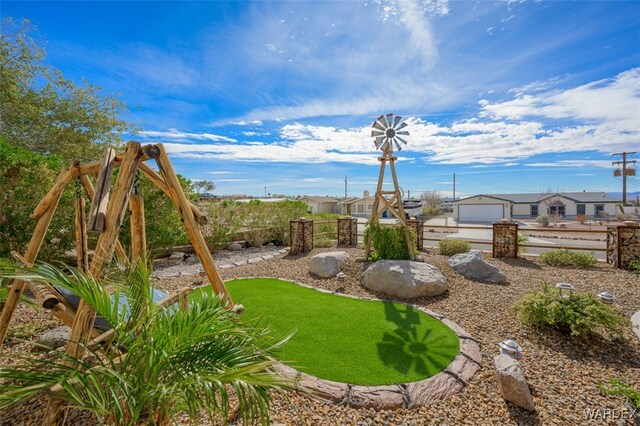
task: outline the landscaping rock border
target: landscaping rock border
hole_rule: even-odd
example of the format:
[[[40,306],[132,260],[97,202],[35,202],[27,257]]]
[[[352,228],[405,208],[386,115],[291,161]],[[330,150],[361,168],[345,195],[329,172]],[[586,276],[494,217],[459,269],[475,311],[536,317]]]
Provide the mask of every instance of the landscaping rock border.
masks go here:
[[[294,386],[304,394],[337,404],[358,408],[368,408],[379,410],[410,408],[431,404],[451,397],[465,387],[482,366],[482,356],[479,342],[457,324],[444,316],[418,305],[405,303],[389,299],[366,298],[315,287],[296,281],[274,277],[247,277],[251,278],[265,278],[286,281],[313,290],[338,296],[369,301],[388,301],[404,304],[420,311],[440,321],[450,328],[459,339],[460,351],[446,369],[436,375],[420,381],[393,385],[365,386],[330,381],[306,374],[279,362],[275,365],[276,371],[294,379]]]

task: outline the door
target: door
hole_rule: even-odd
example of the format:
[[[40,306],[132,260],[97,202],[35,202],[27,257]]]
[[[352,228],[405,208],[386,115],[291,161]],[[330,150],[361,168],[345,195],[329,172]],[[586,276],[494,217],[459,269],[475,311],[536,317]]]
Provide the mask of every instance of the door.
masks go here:
[[[504,218],[504,208],[503,204],[487,204],[479,205],[459,205],[458,210],[458,222],[491,222],[498,221]]]

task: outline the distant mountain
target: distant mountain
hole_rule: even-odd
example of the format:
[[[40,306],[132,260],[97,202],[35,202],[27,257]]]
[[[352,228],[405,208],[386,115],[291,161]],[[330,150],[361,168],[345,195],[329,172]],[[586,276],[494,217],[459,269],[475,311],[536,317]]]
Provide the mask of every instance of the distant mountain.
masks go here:
[[[627,201],[636,200],[640,195],[640,191],[635,191],[637,192],[627,192]],[[612,196],[621,201],[622,199],[622,192],[608,192],[608,195]]]

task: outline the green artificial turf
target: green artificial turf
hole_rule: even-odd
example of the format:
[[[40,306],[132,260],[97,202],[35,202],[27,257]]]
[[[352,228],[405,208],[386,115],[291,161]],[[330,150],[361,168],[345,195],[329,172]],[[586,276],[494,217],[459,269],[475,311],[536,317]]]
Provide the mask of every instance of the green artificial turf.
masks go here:
[[[388,302],[358,300],[320,292],[299,286],[293,283],[275,279],[252,278],[231,281],[226,283],[234,302],[243,304],[246,310],[242,318],[248,321],[258,319],[278,336],[283,336],[295,330],[294,336],[276,354],[279,360],[301,371],[324,379],[362,385],[379,385],[403,383],[421,380],[434,375],[445,369],[459,352],[459,341],[452,330],[439,321],[409,306]],[[207,286],[198,291],[211,291],[211,287]],[[198,292],[194,292],[193,297],[197,297]]]

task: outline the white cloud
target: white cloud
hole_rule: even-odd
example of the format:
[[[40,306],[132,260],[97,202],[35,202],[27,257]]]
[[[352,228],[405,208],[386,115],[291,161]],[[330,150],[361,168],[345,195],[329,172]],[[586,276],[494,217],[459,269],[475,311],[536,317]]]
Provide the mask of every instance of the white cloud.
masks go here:
[[[611,169],[611,161],[601,160],[560,160],[558,161],[549,162],[529,163],[524,165],[531,167],[587,167],[592,168],[594,167]]]
[[[191,140],[223,141],[226,142],[236,142],[238,140],[224,136],[208,133],[195,133],[178,131],[177,129],[170,129],[166,131],[155,131],[149,130],[141,131],[138,135],[144,138],[151,139],[163,139],[178,140],[182,142],[187,142]]]
[[[210,171],[212,172],[207,172],[207,174],[216,175],[232,174],[235,172],[227,171]]]

